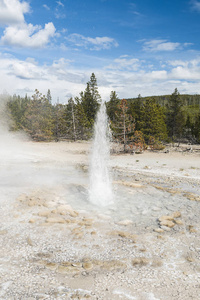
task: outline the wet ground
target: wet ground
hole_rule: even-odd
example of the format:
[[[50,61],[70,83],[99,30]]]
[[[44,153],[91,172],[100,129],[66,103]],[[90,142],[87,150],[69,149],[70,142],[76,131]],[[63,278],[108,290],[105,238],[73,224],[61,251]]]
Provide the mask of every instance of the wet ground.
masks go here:
[[[89,144],[56,143],[48,144],[36,144],[29,142],[16,144],[15,150],[4,151],[4,157],[0,164],[0,204],[1,208],[0,241],[2,246],[0,250],[0,299],[132,299],[143,300],[200,299],[200,244],[199,239],[200,225],[199,218],[200,192],[199,157],[194,155],[182,156],[178,154],[167,156],[163,154],[152,154],[111,156],[111,165],[113,177],[114,203],[107,207],[98,207],[88,203],[88,152]]]

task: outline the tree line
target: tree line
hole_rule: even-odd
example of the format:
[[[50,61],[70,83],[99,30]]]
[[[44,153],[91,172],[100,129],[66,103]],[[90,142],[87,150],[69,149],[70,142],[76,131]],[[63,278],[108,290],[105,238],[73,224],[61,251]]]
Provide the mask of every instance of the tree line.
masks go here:
[[[163,149],[163,143],[170,142],[178,142],[183,141],[195,143],[200,143],[200,96],[196,95],[181,95],[176,88],[171,95],[166,96],[144,97],[140,95],[136,98],[128,99],[119,99],[115,91],[111,92],[109,101],[106,102],[107,111],[113,136],[113,140],[123,144],[124,151],[129,151],[134,148],[140,151],[144,149],[149,145],[153,149]],[[26,96],[22,97],[15,95],[9,99],[7,106],[10,117],[12,120],[11,131],[23,130],[30,135],[33,139],[38,141],[47,140],[54,140],[58,141],[62,139],[79,140],[87,140],[92,137],[93,127],[98,109],[101,102],[101,97],[98,91],[97,80],[93,72],[90,78],[86,85],[85,91],[80,92],[80,97],[70,98],[67,104],[53,103],[50,90],[48,90],[46,95],[43,95],[36,89],[31,98]]]

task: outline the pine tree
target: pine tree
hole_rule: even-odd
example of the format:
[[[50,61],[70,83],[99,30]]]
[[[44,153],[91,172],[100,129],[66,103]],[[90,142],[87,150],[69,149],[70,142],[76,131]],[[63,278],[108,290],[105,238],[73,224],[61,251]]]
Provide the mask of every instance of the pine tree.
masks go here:
[[[169,100],[167,107],[167,123],[169,134],[173,141],[174,140],[180,138],[182,134],[184,123],[185,123],[183,111],[182,110],[183,102],[177,89],[178,88],[176,88],[170,97]]]
[[[25,98],[22,98],[19,96],[14,95],[7,104],[7,106],[10,112],[12,121],[11,130],[17,131],[18,130],[23,130],[25,127],[25,113],[27,109],[28,105],[29,101],[30,103],[30,98],[29,100],[26,94]]]
[[[99,102],[101,101],[101,97],[98,91],[97,79],[96,78],[94,73],[92,73],[90,79],[89,83],[90,91],[94,102],[95,101]]]
[[[90,80],[87,84],[85,91],[80,93],[81,98],[81,102],[85,113],[90,124],[90,127],[92,127],[94,123],[97,111],[99,107],[99,103],[101,98],[98,92],[97,82],[95,76],[93,72],[92,74]]]
[[[141,119],[139,122],[139,126],[144,135],[145,140],[147,143],[151,136],[151,140],[153,136],[156,140],[162,141],[167,139],[167,128],[165,122],[165,118],[163,110],[161,106],[157,104],[156,103],[155,99],[149,98],[142,107],[141,110]]]
[[[25,114],[25,131],[27,131],[34,139],[39,140],[51,139],[53,135],[54,127],[53,120],[52,107],[45,96],[43,95],[36,89],[31,101],[28,103],[27,108]]]
[[[90,122],[89,122],[84,110],[83,106],[79,98],[77,96],[75,99],[75,105],[76,103],[75,110],[75,118],[77,133],[78,139],[87,139],[91,137],[92,135],[91,126]]]
[[[107,112],[108,116],[112,123],[113,122],[114,122],[116,118],[117,111],[120,109],[118,109],[119,107],[119,99],[116,92],[115,91],[111,91],[109,103],[108,101],[106,105],[107,109]]]
[[[194,126],[194,130],[193,128],[194,135],[196,139],[197,142],[200,143],[200,111],[199,114],[196,116]]]
[[[58,101],[53,107],[53,120],[54,128],[53,132],[56,143],[57,141],[58,143],[59,139],[67,138],[67,124],[65,116],[65,113],[66,105],[60,104]]]
[[[190,141],[192,141],[194,139],[195,133],[195,121],[192,121],[192,119],[190,115],[191,114],[188,114],[186,120],[185,124],[183,128],[183,133],[184,137],[188,139]],[[197,121],[197,118],[196,119]]]
[[[143,106],[141,95],[139,94],[137,98],[138,99],[134,99],[136,100],[130,104],[130,112],[135,122],[135,129],[136,131],[140,131],[141,129],[140,124],[141,126],[142,117],[141,113],[142,109],[142,104]]]
[[[52,103],[52,98],[51,94],[50,89],[48,89],[47,94],[47,99],[50,104]]]

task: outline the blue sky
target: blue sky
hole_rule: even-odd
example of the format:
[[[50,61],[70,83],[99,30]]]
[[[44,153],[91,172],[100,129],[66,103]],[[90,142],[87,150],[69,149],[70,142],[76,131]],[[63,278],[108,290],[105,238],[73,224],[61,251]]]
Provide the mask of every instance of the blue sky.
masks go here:
[[[60,103],[66,103],[69,97],[79,96],[80,92],[84,90],[92,72],[96,75],[100,93],[105,101],[109,100],[110,92],[114,89],[120,97],[128,98],[135,97],[139,94],[143,96],[170,94],[178,87],[179,92],[191,94],[200,93],[200,0],[194,0],[134,0],[60,0],[56,1],[34,0],[25,1],[13,0],[0,0],[0,94],[6,91],[11,95],[15,93],[23,96],[27,93],[30,97],[36,88],[45,95],[49,88],[55,102],[59,96]]]

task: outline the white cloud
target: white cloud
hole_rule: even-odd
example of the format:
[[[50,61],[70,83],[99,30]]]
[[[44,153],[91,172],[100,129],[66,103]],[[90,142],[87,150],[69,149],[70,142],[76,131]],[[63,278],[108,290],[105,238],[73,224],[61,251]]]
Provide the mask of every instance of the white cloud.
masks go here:
[[[18,0],[0,0],[0,25],[9,25],[13,24],[22,23],[24,22],[24,14],[29,12],[30,10],[30,8],[28,2],[25,1],[21,2]]]
[[[143,50],[148,51],[154,52],[159,51],[173,51],[180,47],[181,45],[182,44],[175,42],[177,43],[169,42],[166,40],[150,40],[152,41],[148,41],[144,42]]]
[[[135,3],[130,3],[129,6],[129,11],[133,14],[140,17],[143,16],[140,12],[137,11],[137,7]]]
[[[65,13],[63,13],[64,4],[60,1],[56,1],[57,5],[57,6],[55,10],[55,17],[58,19],[64,19],[66,17]]]
[[[25,13],[30,12],[30,7],[27,1],[22,2],[18,0],[0,0],[0,25],[6,26],[4,30],[3,34],[0,39],[1,44],[11,46],[31,48],[43,48],[49,43],[50,39],[56,35],[56,30],[52,22],[47,23],[44,28],[38,25],[27,24],[25,21],[24,16]],[[46,4],[42,5],[47,9],[50,9]]]
[[[193,70],[192,73],[187,67],[177,66],[177,67],[171,70],[171,77],[173,77],[175,79],[194,79],[194,74]]]
[[[44,4],[43,6],[46,10],[50,10],[50,7],[48,5]]]
[[[52,22],[45,24],[45,26],[43,30],[39,25],[34,26],[31,24],[27,24],[25,23],[21,25],[17,26],[11,26],[7,27],[4,31],[4,35],[1,38],[1,43],[5,45],[15,46],[18,47],[37,48],[41,48],[46,46],[49,42],[50,38],[54,36],[56,30]]]
[[[64,19],[66,16],[64,13],[60,12],[56,9],[55,16],[57,19]]]
[[[146,80],[148,80],[148,77],[150,81],[159,80],[157,81],[166,80],[168,77],[168,75],[166,70],[156,70],[158,71],[153,71],[149,73],[146,73],[145,76]]]
[[[192,9],[198,12],[200,12],[200,1],[195,0],[191,0],[190,2]]]
[[[193,81],[198,80],[199,82],[200,76],[200,66],[192,67],[188,66],[177,66],[177,67],[172,69],[170,75],[170,77],[174,79],[185,80],[191,80]]]
[[[121,70],[125,70],[134,71],[138,70],[141,65],[142,62],[135,58],[129,58],[129,56],[125,55],[123,55],[116,59],[115,59],[113,63],[106,67],[106,69]]]
[[[11,70],[9,71],[10,75],[12,75],[16,76],[18,78],[28,80],[33,79],[33,80],[38,78],[39,76],[40,78],[44,75],[38,66],[34,63],[30,61],[17,61],[17,60],[12,63],[11,64],[9,69]]]
[[[34,59],[30,57],[23,61],[7,55],[0,55],[0,66],[1,86],[8,91],[11,95],[15,93],[24,96],[26,92],[30,97],[34,92],[35,88],[39,89],[41,93],[46,93],[50,87],[54,102],[59,96],[61,104],[67,101],[66,95],[79,96],[80,91],[84,91],[92,72],[94,72],[97,78],[100,93],[105,100],[109,100],[110,92],[114,89],[120,97],[128,98],[135,97],[139,94],[143,96],[147,96],[163,94],[171,94],[177,86],[180,93],[200,93],[200,59],[195,59],[188,61],[181,60],[177,61],[165,62],[166,67],[161,69],[154,67],[151,71],[144,67],[149,63],[125,56],[121,56],[107,65],[121,65],[121,68],[109,68],[105,66],[98,69],[93,68],[77,69],[73,66],[77,62],[64,58],[54,61],[49,65],[40,65]],[[136,64],[140,64],[139,68],[131,67]],[[125,60],[125,68],[122,67],[124,58]]]
[[[78,47],[83,47],[87,49],[94,50],[110,49],[112,47],[118,47],[118,43],[112,38],[108,37],[97,37],[93,38],[89,37],[82,36],[84,35],[74,33],[74,34],[69,35],[66,39],[73,44]]]
[[[58,5],[59,6],[64,7],[64,4],[60,1],[56,1],[56,2]]]
[[[180,60],[168,61],[168,64],[174,67],[178,67],[180,66],[185,68],[189,68],[194,71],[197,67],[198,69],[200,65],[200,58],[195,58],[197,59],[187,60],[189,61]]]
[[[16,93],[25,96],[26,92],[30,97],[36,88],[42,93],[45,94],[49,88],[50,89],[55,102],[58,96],[61,103],[66,103],[67,100],[66,95],[69,94],[75,96],[79,96],[80,91],[84,91],[86,87],[86,83],[89,79],[91,75],[92,71],[83,70],[83,71],[77,70],[71,67],[72,61],[64,58],[57,60],[53,61],[51,65],[45,65],[47,64],[39,65],[33,58],[29,58],[25,61],[20,60],[13,57],[7,57],[4,55],[0,55],[0,67],[1,85],[8,93],[12,95]],[[0,93],[2,92],[0,89]]]
[[[176,60],[172,61],[167,62],[172,66],[180,66],[187,67],[188,65],[188,61]]]

